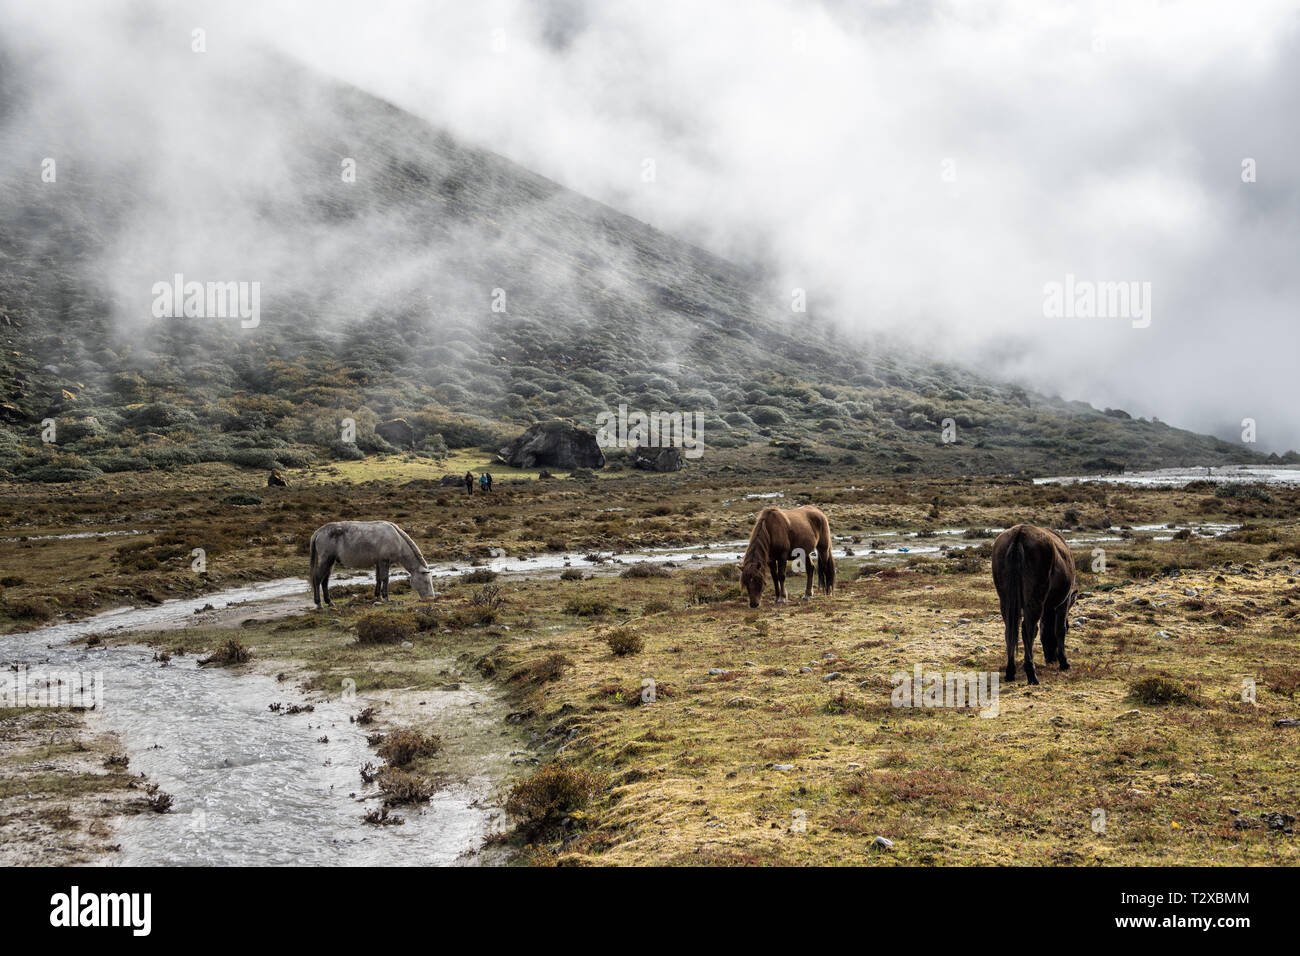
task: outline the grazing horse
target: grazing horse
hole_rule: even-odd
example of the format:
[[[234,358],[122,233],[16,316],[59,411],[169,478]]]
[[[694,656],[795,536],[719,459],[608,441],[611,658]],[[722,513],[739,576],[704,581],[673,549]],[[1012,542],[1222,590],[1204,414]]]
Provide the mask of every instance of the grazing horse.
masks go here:
[[[314,603],[320,608],[323,599],[326,605],[332,606],[328,591],[330,573],[334,564],[352,568],[376,567],[375,598],[388,599],[388,576],[390,565],[395,561],[409,572],[413,589],[425,600],[433,596],[432,572],[415,542],[399,526],[387,521],[343,521],[326,523],[312,535],[310,542],[310,574]]]
[[[817,557],[816,566],[819,588],[824,594],[834,591],[835,565],[831,550],[831,537],[828,520],[821,510],[812,505],[786,510],[770,507],[764,508],[758,516],[750,537],[749,544],[741,563],[741,583],[748,593],[750,606],[757,607],[765,584],[765,569],[770,571],[776,592],[776,603],[789,603],[785,585],[786,561],[802,556],[807,576],[804,600],[811,598],[813,568],[811,557],[815,550]]]
[[[1019,524],[1001,533],[993,544],[992,572],[1004,622],[1007,653],[1006,679],[1011,682],[1015,677],[1016,630],[1019,626],[1022,633],[1025,675],[1029,684],[1038,684],[1033,661],[1034,636],[1041,623],[1041,638],[1046,663],[1057,661],[1061,670],[1070,669],[1063,649],[1068,626],[1067,613],[1077,598],[1074,558],[1064,538],[1057,532],[1026,524]]]

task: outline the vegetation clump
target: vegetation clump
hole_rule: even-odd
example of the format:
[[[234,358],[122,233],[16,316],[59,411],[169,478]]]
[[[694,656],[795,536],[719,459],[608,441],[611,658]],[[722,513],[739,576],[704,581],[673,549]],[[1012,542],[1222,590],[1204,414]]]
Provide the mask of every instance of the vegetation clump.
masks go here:
[[[410,765],[414,760],[435,755],[441,748],[441,739],[437,736],[428,736],[412,730],[399,730],[385,735],[376,752],[392,767],[404,768]]]
[[[1199,702],[1199,695],[1180,681],[1164,675],[1157,675],[1140,679],[1130,684],[1130,696],[1136,701],[1152,706],[1161,706],[1173,704],[1193,704]]]
[[[357,644],[395,644],[411,640],[415,635],[418,628],[413,615],[383,612],[375,612],[362,617],[357,624]]]
[[[505,803],[506,812],[517,821],[517,826],[525,836],[532,838],[555,826],[564,818],[585,810],[595,796],[607,786],[607,778],[602,774],[558,761],[546,765],[531,776],[514,784]]]
[[[199,665],[206,665],[229,666],[247,663],[252,657],[252,651],[239,641],[232,637],[221,643],[209,656],[198,661]]]
[[[615,656],[626,656],[639,653],[644,649],[645,643],[644,637],[637,631],[625,626],[620,626],[607,632],[604,639]]]

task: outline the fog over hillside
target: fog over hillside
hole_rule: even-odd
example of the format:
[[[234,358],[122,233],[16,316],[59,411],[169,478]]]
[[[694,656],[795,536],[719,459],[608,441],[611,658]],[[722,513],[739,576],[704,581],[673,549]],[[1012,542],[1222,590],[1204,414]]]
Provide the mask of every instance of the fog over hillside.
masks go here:
[[[315,3],[77,4],[10,1],[0,6],[6,84],[0,178],[8,198],[53,155],[64,183],[95,177],[75,233],[111,301],[118,329],[148,333],[151,283],[172,273],[262,280],[268,288],[310,293],[298,306],[306,323],[424,306],[445,327],[474,323],[477,305],[506,280],[483,269],[485,261],[528,272],[529,288],[550,290],[542,313],[582,332],[645,257],[621,226],[585,239],[585,261],[546,239],[553,222],[588,233],[593,207],[556,190],[543,176],[731,260],[759,278],[745,314],[789,315],[792,289],[804,289],[818,329],[898,337],[931,361],[951,362],[1045,391],[1239,440],[1241,418],[1258,420],[1258,451],[1300,447],[1300,424],[1290,407],[1297,344],[1297,174],[1294,168],[1300,42],[1294,5],[1248,3],[1220,22],[1208,4],[1077,4],[1065,11],[1034,4],[859,4],[761,0],[743,7],[666,1],[650,5],[490,0],[480,3]],[[502,189],[527,192],[515,223],[497,224],[482,192],[451,200],[453,216],[434,217],[415,201],[357,202],[355,194],[377,186],[367,149],[393,131],[388,112],[359,110],[334,84],[301,83],[296,67],[382,97],[463,141],[496,151],[541,176],[501,173]],[[1045,318],[1043,285],[1067,279],[1150,282],[1151,321]],[[430,135],[409,153],[447,178],[425,183],[429,169],[400,169],[413,198],[455,180],[457,155]],[[691,345],[691,328],[654,326],[665,361]],[[351,159],[358,175],[344,201],[338,166]],[[387,144],[382,160],[387,178],[404,159]],[[1243,182],[1243,160],[1253,160],[1257,181]]]

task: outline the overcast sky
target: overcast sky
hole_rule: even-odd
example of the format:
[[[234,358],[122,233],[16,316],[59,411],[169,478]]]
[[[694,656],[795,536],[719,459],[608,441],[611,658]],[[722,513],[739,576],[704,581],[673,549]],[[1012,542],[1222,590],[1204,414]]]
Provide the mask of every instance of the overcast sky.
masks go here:
[[[941,357],[1053,392],[1237,439],[1242,418],[1255,418],[1261,450],[1299,449],[1300,263],[1300,15],[1296,4],[1267,2],[947,3],[814,0],[549,0],[305,2],[169,4],[208,32],[209,55],[222,56],[259,39],[595,198],[737,260],[766,264],[807,293],[811,308],[849,328],[903,335]],[[1069,275],[1082,282],[1150,282],[1150,324],[1142,329],[1126,318],[1052,318],[1044,315],[1044,287]],[[0,0],[0,25],[88,43],[113,43],[95,4],[70,18],[67,3]],[[153,0],[115,5],[113,16],[149,16]],[[1253,161],[1255,182],[1242,181],[1246,161]]]

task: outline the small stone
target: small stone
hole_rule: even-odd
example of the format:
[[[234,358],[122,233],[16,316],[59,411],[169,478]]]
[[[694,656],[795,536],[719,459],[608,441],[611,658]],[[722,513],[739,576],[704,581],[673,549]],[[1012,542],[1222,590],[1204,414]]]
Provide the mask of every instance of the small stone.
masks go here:
[[[873,842],[873,846],[885,849],[891,849],[895,846],[894,841],[882,836],[876,836]]]
[[[833,672],[822,677],[823,682],[828,682],[833,681],[839,679],[842,675],[838,672]]]
[[[771,764],[770,769],[784,772],[794,770],[794,765],[790,764]]]

